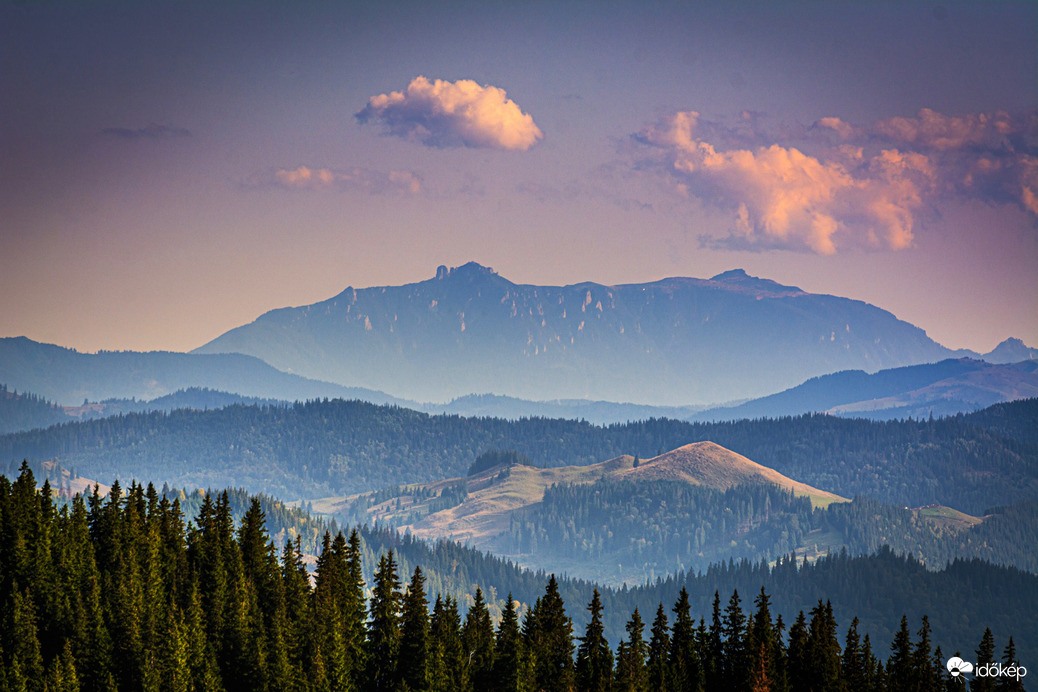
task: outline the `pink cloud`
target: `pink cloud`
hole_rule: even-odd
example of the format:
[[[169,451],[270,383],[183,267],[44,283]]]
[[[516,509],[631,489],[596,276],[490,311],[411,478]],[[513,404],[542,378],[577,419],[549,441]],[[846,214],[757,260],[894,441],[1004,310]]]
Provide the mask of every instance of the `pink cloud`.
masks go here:
[[[331,190],[355,190],[368,192],[374,194],[403,194],[408,195],[419,194],[422,190],[422,180],[418,175],[410,171],[398,170],[385,173],[369,169],[357,167],[346,169],[312,168],[302,165],[292,169],[278,169],[270,175],[252,181],[252,185],[271,185],[288,189]]]
[[[355,115],[362,124],[374,120],[382,123],[387,133],[436,147],[454,147],[493,148],[509,150],[527,150],[544,136],[530,115],[523,113],[517,104],[507,97],[505,90],[489,85],[482,86],[471,80],[446,81],[437,79],[433,82],[420,75],[412,80],[405,91],[372,96],[363,110]]]
[[[698,136],[699,114],[691,111],[678,113],[643,132],[640,140],[657,148],[665,163],[666,175],[690,194],[733,212],[733,226],[728,237],[709,241],[718,246],[748,249],[787,249],[832,254],[845,247],[903,249],[912,245],[915,214],[922,203],[923,190],[932,186],[933,168],[925,155],[890,149],[865,159],[860,149],[837,148],[825,156],[810,155],[797,148],[775,145],[723,150]]]

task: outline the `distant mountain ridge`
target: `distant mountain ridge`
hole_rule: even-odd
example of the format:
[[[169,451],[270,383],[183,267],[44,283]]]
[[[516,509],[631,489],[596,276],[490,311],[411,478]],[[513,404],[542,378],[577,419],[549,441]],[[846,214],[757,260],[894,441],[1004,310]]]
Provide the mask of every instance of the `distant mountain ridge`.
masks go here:
[[[846,371],[814,378],[783,392],[725,407],[680,406],[670,407],[578,399],[534,401],[489,394],[467,395],[440,405],[396,399],[380,392],[319,382],[280,372],[248,356],[204,356],[165,353],[85,354],[29,340],[0,340],[0,373],[17,373],[14,389],[0,380],[0,434],[33,429],[60,423],[136,412],[215,409],[231,405],[288,405],[297,399],[348,398],[395,405],[429,413],[516,420],[531,417],[582,420],[601,425],[662,418],[693,421],[790,416],[814,412],[882,420],[947,416],[974,411],[996,403],[1038,397],[1038,360],[1001,365],[970,359],[955,359],[876,372]],[[38,387],[65,402],[61,407],[36,393]],[[243,370],[224,370],[223,363],[243,366]],[[238,392],[210,388],[221,384]],[[175,386],[183,387],[157,397]]]
[[[61,405],[78,406],[86,400],[98,402],[108,399],[156,399],[184,389],[203,388],[263,399],[302,400],[326,397],[363,399],[372,403],[399,404],[405,402],[379,392],[314,380],[279,371],[255,357],[238,354],[199,355],[170,352],[105,352],[89,354],[50,344],[42,344],[24,337],[0,338],[0,382],[12,390],[27,391]]]
[[[978,410],[1005,401],[1038,397],[1038,361],[1031,360],[1010,364],[996,364],[969,358],[962,358],[885,370],[871,374],[858,370],[840,372],[813,378],[793,388],[734,406],[714,408],[692,414],[687,420],[730,420],[798,415],[803,413],[824,412],[847,417],[862,417],[880,420],[897,418],[951,415]]]
[[[482,391],[528,399],[592,399],[674,406],[736,400],[766,395],[798,384],[811,377],[847,369],[878,370],[972,354],[951,350],[930,339],[922,330],[877,307],[851,299],[814,294],[734,269],[709,279],[669,278],[650,283],[609,286],[588,282],[565,286],[518,285],[477,263],[449,269],[441,266],[433,279],[411,284],[346,290],[332,298],[308,306],[276,309],[196,349],[194,353],[242,353],[255,356],[279,369],[308,377],[379,390],[418,401],[443,401]]]

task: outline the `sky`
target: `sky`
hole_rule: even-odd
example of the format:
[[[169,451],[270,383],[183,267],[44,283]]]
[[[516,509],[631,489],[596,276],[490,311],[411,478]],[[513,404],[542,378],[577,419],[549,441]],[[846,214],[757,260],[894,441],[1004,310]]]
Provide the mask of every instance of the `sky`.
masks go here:
[[[273,308],[314,303],[352,287],[396,285],[433,278],[437,266],[478,261],[518,284],[639,283],[676,275],[706,278],[733,268],[812,291],[859,299],[887,309],[949,347],[987,352],[1009,336],[1038,347],[1038,4],[1030,2],[332,2],[0,1],[0,336],[24,336],[81,350],[190,350]]]

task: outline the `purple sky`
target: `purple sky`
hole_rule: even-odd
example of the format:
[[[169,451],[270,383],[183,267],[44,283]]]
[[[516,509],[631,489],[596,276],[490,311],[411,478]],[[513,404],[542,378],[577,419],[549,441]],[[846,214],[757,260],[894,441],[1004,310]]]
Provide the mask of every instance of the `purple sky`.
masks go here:
[[[1038,5],[1030,2],[706,2],[424,3],[116,2],[0,2],[0,336],[22,336],[81,349],[188,350],[275,307],[313,303],[352,287],[414,282],[432,277],[437,265],[479,261],[519,284],[632,283],[679,275],[705,278],[734,267],[810,290],[861,299],[892,311],[947,346],[987,351],[1011,335],[1038,347]]]

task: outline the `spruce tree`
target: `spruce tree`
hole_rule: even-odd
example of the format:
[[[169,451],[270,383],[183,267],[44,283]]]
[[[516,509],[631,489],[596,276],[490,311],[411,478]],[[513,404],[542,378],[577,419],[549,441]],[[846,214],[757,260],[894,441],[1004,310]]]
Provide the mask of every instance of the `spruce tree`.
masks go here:
[[[891,656],[887,659],[886,676],[890,692],[910,691],[914,684],[911,638],[907,622],[907,616],[902,615],[900,626],[891,644]]]
[[[812,688],[819,690],[837,689],[840,683],[840,673],[841,653],[837,635],[837,627],[831,605],[828,600],[824,605],[820,599],[811,613],[811,619],[808,637],[808,656],[812,664]]]
[[[769,688],[776,686],[779,681],[778,667],[780,656],[778,637],[770,612],[770,598],[762,585],[760,592],[755,600],[756,610],[753,618],[748,625],[747,642],[747,653],[750,659],[750,669],[755,671],[760,668],[760,675],[755,674],[755,678],[766,680]],[[763,683],[757,682],[758,686]]]
[[[404,595],[401,616],[401,634],[398,664],[398,675],[402,683],[415,692],[426,690],[428,686],[429,622],[428,604],[425,592],[425,579],[420,567],[416,566],[411,581]]]
[[[392,550],[381,556],[373,580],[373,587],[369,606],[370,614],[367,633],[367,672],[366,676],[367,688],[375,692],[388,692],[396,688],[399,678],[397,671],[397,665],[400,643],[399,626],[401,597],[399,577]]]
[[[724,612],[722,632],[724,636],[722,672],[725,689],[736,690],[744,689],[749,676],[745,638],[746,632],[746,618],[741,608],[738,590],[734,591]]]
[[[430,643],[434,658],[432,688],[435,692],[456,691],[463,692],[468,689],[467,662],[461,635],[461,622],[456,603],[450,595],[441,600],[438,596],[430,625]]]
[[[994,638],[990,628],[985,628],[981,641],[976,652],[976,660],[974,666],[975,671],[980,666],[995,662],[995,647]],[[994,678],[974,676],[970,682],[970,692],[993,692],[995,689],[995,683]]]
[[[621,641],[618,647],[613,689],[617,692],[646,692],[648,683],[645,667],[645,661],[647,649],[644,639],[644,624],[636,606],[625,627],[628,637],[626,641]]]
[[[858,633],[859,620],[855,616],[847,632],[841,662],[841,674],[846,686],[850,690],[869,690],[868,680],[870,673],[867,669],[868,663],[862,650],[859,632]]]
[[[709,690],[720,689],[723,682],[723,672],[722,667],[724,658],[723,643],[723,628],[719,592],[715,589],[711,613],[711,622],[707,632],[707,637],[704,643],[705,659],[703,663],[705,688]]]
[[[696,649],[694,621],[691,617],[689,595],[683,586],[672,610],[676,614],[671,633],[670,651],[668,660],[669,674],[669,688],[675,692],[695,692],[699,687],[699,667]]]
[[[608,692],[612,682],[613,656],[604,634],[604,626],[602,622],[602,607],[599,593],[596,587],[587,609],[590,613],[590,619],[586,627],[584,636],[580,638],[575,669],[577,689],[582,692]]]
[[[924,614],[922,618],[922,624],[917,634],[918,639],[913,652],[913,666],[915,678],[915,688],[917,692],[938,692],[942,686],[944,669],[943,664],[939,667],[935,667],[934,663],[930,637],[931,630],[928,617]]]
[[[999,692],[1023,692],[1024,688],[1021,679],[1015,676],[1009,675],[1003,675],[999,679],[995,689]],[[1011,635],[1003,652],[1002,663],[1004,668],[1020,668],[1020,662],[1017,656],[1015,644]]]
[[[787,681],[791,690],[809,690],[812,683],[812,662],[809,657],[808,640],[808,628],[804,613],[801,609],[794,623],[790,628],[787,650]]]
[[[668,622],[662,603],[660,603],[650,631],[650,639],[648,647],[647,674],[650,690],[666,690],[669,679],[669,667],[668,662],[671,645]]]
[[[528,640],[528,644],[533,653],[534,666],[534,688],[548,692],[565,692],[573,689],[574,677],[572,622],[565,612],[565,605],[559,593],[556,577],[551,575],[543,597],[538,602],[533,619],[535,625]]]
[[[509,593],[496,634],[493,671],[496,687],[504,692],[519,692],[524,688],[520,685],[523,653],[522,649],[523,643],[520,631],[517,611],[511,593]]]
[[[462,629],[462,639],[465,649],[466,658],[469,662],[469,679],[474,692],[482,692],[494,689],[495,682],[493,674],[494,658],[494,632],[489,610],[485,602],[481,588],[477,587],[473,603],[466,616]]]
[[[362,689],[366,664],[365,633],[365,603],[361,545],[361,540],[357,530],[353,529],[350,533],[344,555],[346,571],[341,583],[343,591],[340,595],[344,630],[344,644],[349,663],[355,689]]]

